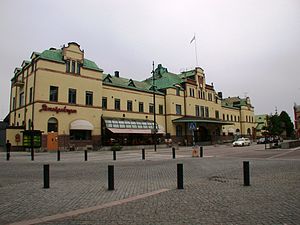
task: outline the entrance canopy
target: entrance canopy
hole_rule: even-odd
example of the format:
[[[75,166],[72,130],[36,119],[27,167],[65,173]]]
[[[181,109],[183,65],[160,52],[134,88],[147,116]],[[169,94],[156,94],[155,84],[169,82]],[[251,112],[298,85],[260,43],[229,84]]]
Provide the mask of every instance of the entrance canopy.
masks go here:
[[[77,120],[73,121],[70,125],[70,130],[94,130],[94,126],[88,121],[84,120]]]
[[[122,118],[104,118],[105,125],[107,129],[114,133],[143,134],[152,134],[154,131],[154,121],[148,120],[125,119]],[[164,128],[156,123],[156,133],[159,134],[164,134]]]
[[[152,134],[152,130],[150,129],[125,129],[127,128],[123,129],[113,128],[109,128],[107,129],[114,133],[118,133],[135,134]],[[160,130],[159,131],[158,129],[157,134],[164,134],[164,132]]]
[[[190,117],[186,116],[181,118],[175,119],[171,122],[176,123],[201,123],[212,124],[227,125],[231,125],[234,123],[228,122],[227,122],[217,119],[206,118],[200,117]]]

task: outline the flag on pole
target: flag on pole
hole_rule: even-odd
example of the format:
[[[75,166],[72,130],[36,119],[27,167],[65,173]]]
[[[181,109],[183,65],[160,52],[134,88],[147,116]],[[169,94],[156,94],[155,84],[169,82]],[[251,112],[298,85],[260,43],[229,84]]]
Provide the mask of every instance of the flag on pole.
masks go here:
[[[195,35],[194,35],[190,42],[190,45],[195,39]]]

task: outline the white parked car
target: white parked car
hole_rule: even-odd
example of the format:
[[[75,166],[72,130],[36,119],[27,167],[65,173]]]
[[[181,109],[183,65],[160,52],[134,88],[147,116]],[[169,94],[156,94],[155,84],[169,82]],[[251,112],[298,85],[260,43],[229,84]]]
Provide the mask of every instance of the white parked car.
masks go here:
[[[238,140],[233,142],[233,147],[240,146],[250,146],[251,143],[249,138],[239,138]]]

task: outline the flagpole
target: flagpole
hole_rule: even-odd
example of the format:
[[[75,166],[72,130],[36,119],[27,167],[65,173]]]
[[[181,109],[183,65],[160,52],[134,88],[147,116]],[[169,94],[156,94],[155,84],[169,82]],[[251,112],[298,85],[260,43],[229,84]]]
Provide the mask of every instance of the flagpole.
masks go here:
[[[195,42],[194,40],[195,45],[193,46],[195,46],[195,50],[196,62],[196,67],[198,67],[198,59],[197,50],[196,37],[195,33],[194,32]]]

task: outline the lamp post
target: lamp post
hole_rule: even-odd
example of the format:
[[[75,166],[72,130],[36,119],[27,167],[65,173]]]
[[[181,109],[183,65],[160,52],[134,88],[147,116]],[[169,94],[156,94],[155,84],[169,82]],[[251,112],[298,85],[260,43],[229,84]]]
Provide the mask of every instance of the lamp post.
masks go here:
[[[152,84],[153,90],[153,108],[154,124],[153,140],[154,144],[154,149],[155,153],[157,151],[156,140],[156,134],[157,130],[156,125],[156,111],[155,96],[156,86],[155,88],[155,83],[154,68],[154,60],[152,66],[153,66],[152,73],[152,78],[153,86]]]

